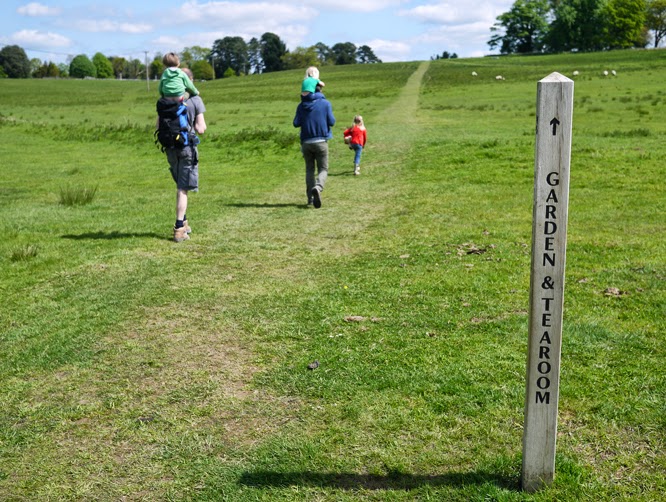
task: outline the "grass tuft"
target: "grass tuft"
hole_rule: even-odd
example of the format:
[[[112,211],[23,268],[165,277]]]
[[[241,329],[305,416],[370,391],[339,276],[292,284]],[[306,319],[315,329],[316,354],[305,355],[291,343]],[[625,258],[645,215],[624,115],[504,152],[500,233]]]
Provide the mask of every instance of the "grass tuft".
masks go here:
[[[603,136],[606,137],[620,138],[623,137],[631,138],[642,137],[649,137],[652,133],[649,129],[645,128],[635,128],[637,129],[626,130],[628,131],[615,130],[604,134]]]
[[[93,187],[64,187],[60,189],[60,198],[59,200],[60,204],[67,206],[87,205],[93,201],[99,187],[95,186]]]
[[[38,253],[38,248],[36,245],[28,244],[14,249],[10,256],[10,261],[14,262],[18,262],[27,261],[31,259],[36,257]]]

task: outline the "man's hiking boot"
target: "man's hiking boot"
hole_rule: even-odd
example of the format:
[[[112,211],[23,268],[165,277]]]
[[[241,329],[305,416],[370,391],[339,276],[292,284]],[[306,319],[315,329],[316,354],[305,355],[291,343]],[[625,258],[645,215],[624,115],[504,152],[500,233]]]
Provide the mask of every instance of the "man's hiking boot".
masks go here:
[[[320,208],[322,204],[321,201],[320,190],[316,185],[311,191],[312,196],[314,208]]]
[[[192,230],[188,223],[188,220],[184,220],[183,223],[183,227],[185,228],[185,232],[188,234],[190,234]]]
[[[182,241],[190,239],[190,238],[186,231],[186,227],[175,228],[174,226],[173,233],[173,238],[175,242],[182,242]]]

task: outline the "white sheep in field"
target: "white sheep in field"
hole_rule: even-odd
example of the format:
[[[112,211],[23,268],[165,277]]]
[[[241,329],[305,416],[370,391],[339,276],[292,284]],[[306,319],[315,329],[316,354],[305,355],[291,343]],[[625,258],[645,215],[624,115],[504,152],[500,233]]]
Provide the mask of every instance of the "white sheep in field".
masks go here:
[[[499,81],[501,80],[505,80],[505,78],[503,76],[499,75],[498,75],[494,78],[497,78],[495,79]]]
[[[609,72],[605,70],[604,69],[603,74],[604,76],[608,76]]]
[[[574,72],[573,70],[573,76],[577,76],[579,75],[579,71],[575,70]]]
[[[476,77],[477,76],[477,72],[473,71],[472,74],[472,76]]]
[[[615,70],[612,70],[611,73],[613,76],[616,76],[617,74]]]

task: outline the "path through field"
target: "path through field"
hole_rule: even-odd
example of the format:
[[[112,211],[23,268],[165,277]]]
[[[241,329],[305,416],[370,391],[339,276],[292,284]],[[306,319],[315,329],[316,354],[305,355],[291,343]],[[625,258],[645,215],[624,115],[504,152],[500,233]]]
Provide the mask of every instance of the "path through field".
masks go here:
[[[153,144],[155,90],[133,81],[60,79],[3,79],[6,100],[0,124],[10,141],[2,144],[22,182],[6,177],[0,188],[5,210],[0,273],[0,500],[384,501],[439,500],[535,500],[520,491],[534,166],[535,83],[550,73],[576,71],[564,333],[555,484],[535,496],[541,500],[660,500],[666,489],[664,473],[664,242],[663,178],[666,51],[633,51],[330,66],[321,69],[337,121],[330,145],[330,171],[320,210],[306,206],[304,165],[292,119],[303,73],[295,70],[202,82],[208,128],[200,147],[200,193],[192,194],[187,212],[193,238],[180,244],[172,242],[175,191],[164,156]],[[353,155],[341,138],[355,114],[363,114],[369,134],[359,176],[353,176]],[[64,195],[96,193],[88,204],[67,205]],[[612,79],[601,75],[605,68],[619,70]],[[65,103],[47,99],[54,94],[69,96]]]
[[[158,500],[173,494],[178,500],[192,486],[217,475],[214,485],[238,478],[254,448],[271,442],[271,435],[318,429],[317,405],[297,395],[277,394],[269,389],[273,364],[283,364],[297,379],[314,376],[305,369],[310,359],[320,358],[319,376],[332,364],[325,353],[307,348],[310,341],[335,336],[322,330],[354,313],[326,305],[320,304],[327,297],[332,303],[345,286],[339,282],[340,273],[362,254],[375,252],[391,234],[384,219],[403,194],[401,178],[412,140],[418,135],[417,107],[420,83],[429,64],[425,62],[411,77],[397,99],[369,125],[369,147],[363,158],[361,177],[351,176],[351,151],[333,162],[321,209],[305,208],[303,172],[264,183],[249,172],[244,186],[206,186],[206,169],[216,169],[202,160],[202,190],[220,193],[219,197],[192,196],[188,213],[194,230],[191,240],[182,244],[164,243],[146,255],[139,268],[133,262],[89,265],[141,285],[132,299],[98,285],[82,283],[81,295],[101,295],[107,301],[131,302],[135,307],[126,320],[106,333],[96,334],[95,358],[88,364],[64,365],[59,371],[36,373],[23,401],[41,404],[48,428],[14,453],[13,482],[29,487],[27,493],[56,498],[118,500],[131,493],[131,500]],[[57,419],[78,408],[80,419]],[[0,498],[11,496],[0,488]],[[163,294],[168,301],[154,300]],[[300,158],[287,161],[302,163]]]

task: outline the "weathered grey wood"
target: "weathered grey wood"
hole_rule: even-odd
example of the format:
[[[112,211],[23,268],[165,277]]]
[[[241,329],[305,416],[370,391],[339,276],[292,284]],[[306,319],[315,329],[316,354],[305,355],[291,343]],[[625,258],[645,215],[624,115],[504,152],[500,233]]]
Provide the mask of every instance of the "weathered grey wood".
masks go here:
[[[530,309],[524,432],[523,441],[522,486],[524,490],[532,492],[552,483],[555,475],[555,462],[563,305],[565,270],[573,101],[573,81],[555,72],[537,83],[537,121],[535,159],[531,276],[530,283]]]

